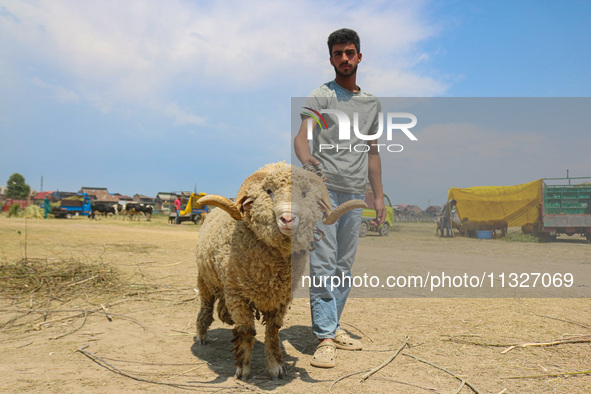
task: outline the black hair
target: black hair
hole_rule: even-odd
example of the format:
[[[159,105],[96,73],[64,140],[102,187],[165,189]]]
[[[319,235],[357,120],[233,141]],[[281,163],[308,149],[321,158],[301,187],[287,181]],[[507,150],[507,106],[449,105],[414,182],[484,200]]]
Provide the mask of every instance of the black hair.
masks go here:
[[[336,44],[344,44],[353,43],[355,46],[358,53],[360,53],[360,39],[357,33],[353,30],[347,28],[343,28],[332,32],[328,38],[328,47],[330,56],[332,56],[332,47]]]

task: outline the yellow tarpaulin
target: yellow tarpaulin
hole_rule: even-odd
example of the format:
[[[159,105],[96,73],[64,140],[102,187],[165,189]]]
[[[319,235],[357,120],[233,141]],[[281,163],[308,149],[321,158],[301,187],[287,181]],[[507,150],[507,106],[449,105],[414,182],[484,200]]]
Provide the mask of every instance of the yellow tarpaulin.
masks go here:
[[[508,226],[522,226],[528,223],[533,223],[539,218],[539,209],[542,203],[542,179],[531,182],[513,186],[488,186],[465,188],[450,188],[448,195],[448,200],[455,199],[457,202],[456,209],[461,219],[467,218],[474,221],[505,220]]]
[[[180,215],[183,216],[187,214],[192,212],[193,209],[201,209],[202,207],[203,206],[197,204],[197,200],[202,197],[206,195],[206,193],[200,193],[198,194],[192,193],[186,206],[184,210],[181,210]]]

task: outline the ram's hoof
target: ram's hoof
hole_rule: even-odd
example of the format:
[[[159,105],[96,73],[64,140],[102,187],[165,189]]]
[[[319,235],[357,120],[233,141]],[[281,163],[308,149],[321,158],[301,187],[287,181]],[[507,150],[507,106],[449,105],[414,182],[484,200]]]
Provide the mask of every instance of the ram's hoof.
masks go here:
[[[240,380],[245,381],[248,379],[250,372],[250,367],[248,364],[247,366],[241,367],[236,367],[236,369],[235,378]]]
[[[197,342],[201,345],[205,345],[207,342],[207,333],[206,333],[202,335],[201,336],[198,332],[196,336]]]
[[[268,368],[268,371],[271,377],[275,382],[279,379],[283,379],[286,377],[287,371],[284,365],[277,363],[277,364],[273,366]]]

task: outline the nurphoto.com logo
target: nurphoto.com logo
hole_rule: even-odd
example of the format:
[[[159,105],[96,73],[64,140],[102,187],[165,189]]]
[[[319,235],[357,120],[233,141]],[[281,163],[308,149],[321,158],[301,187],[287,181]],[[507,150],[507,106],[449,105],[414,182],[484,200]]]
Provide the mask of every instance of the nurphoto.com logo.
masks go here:
[[[359,131],[359,113],[353,112],[353,127],[351,128],[351,121],[348,115],[344,111],[333,109],[324,109],[317,111],[308,107],[303,108],[309,112],[303,113],[311,118],[307,121],[307,137],[309,141],[313,139],[314,120],[318,125],[321,132],[328,131],[328,126],[323,114],[331,114],[336,116],[338,123],[338,137],[339,141],[351,141],[351,129],[357,138],[364,141],[377,141],[382,135],[384,131],[384,126],[383,113],[380,112],[378,118],[378,129],[375,134],[365,135]],[[412,141],[418,141],[416,137],[409,129],[417,125],[417,118],[414,114],[402,112],[388,112],[386,116],[386,137],[388,142],[392,141],[394,131],[401,131]],[[370,147],[367,143],[355,144],[357,145],[335,144],[319,144],[319,150],[334,150],[338,151],[343,150],[358,152],[360,153],[369,151]],[[386,144],[374,143],[370,144],[377,147],[378,151],[385,149],[389,152],[397,153],[402,152],[404,148],[401,144],[390,143]],[[411,123],[395,123],[395,120],[408,119]]]

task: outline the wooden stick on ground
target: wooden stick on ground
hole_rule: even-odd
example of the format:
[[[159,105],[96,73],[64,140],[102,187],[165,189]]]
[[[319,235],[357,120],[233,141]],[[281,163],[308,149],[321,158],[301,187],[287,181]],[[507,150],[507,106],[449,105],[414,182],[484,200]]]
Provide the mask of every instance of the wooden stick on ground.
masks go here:
[[[88,311],[84,311],[84,319],[81,325],[73,330],[65,334],[64,334],[54,337],[49,338],[50,340],[54,340],[62,338],[66,336],[74,333],[80,330],[85,324],[87,320],[88,315]]]
[[[188,384],[180,384],[156,381],[142,378],[137,376],[132,375],[122,370],[107,362],[99,356],[95,354],[85,350],[88,346],[88,344],[83,346],[75,351],[81,353],[94,362],[101,366],[110,371],[131,379],[142,382],[148,383],[168,386],[183,389],[207,388],[211,389],[213,387],[208,385]],[[223,386],[218,389],[236,389],[236,386]]]
[[[372,375],[378,371],[383,368],[395,359],[398,355],[407,345],[409,338],[410,337],[406,336],[404,342],[392,356],[377,367],[373,369],[367,373],[361,378],[360,383],[364,381]]]
[[[573,376],[580,375],[584,375],[591,374],[591,370],[586,370],[588,371],[572,372],[561,373],[545,374],[537,375],[519,376],[505,377],[501,377],[501,379],[512,379],[533,378],[558,377]]]
[[[501,354],[505,354],[512,350],[516,348],[535,347],[553,346],[562,344],[575,343],[591,343],[591,338],[582,339],[580,338],[578,339],[567,339],[541,343],[525,343],[511,346],[501,352]]]
[[[462,382],[462,386],[460,388],[464,386],[465,385],[469,387],[474,392],[478,394],[480,394],[480,391],[475,388],[473,384],[464,379],[450,371],[444,368],[432,363],[409,354],[403,353],[404,356],[410,357],[416,360],[424,363],[434,367],[443,371],[451,375]]]
[[[329,392],[330,392],[335,384],[342,380],[355,375],[369,371],[371,371],[368,369],[366,370],[364,370],[356,372],[351,373],[340,377],[332,383],[330,387],[329,388]]]

